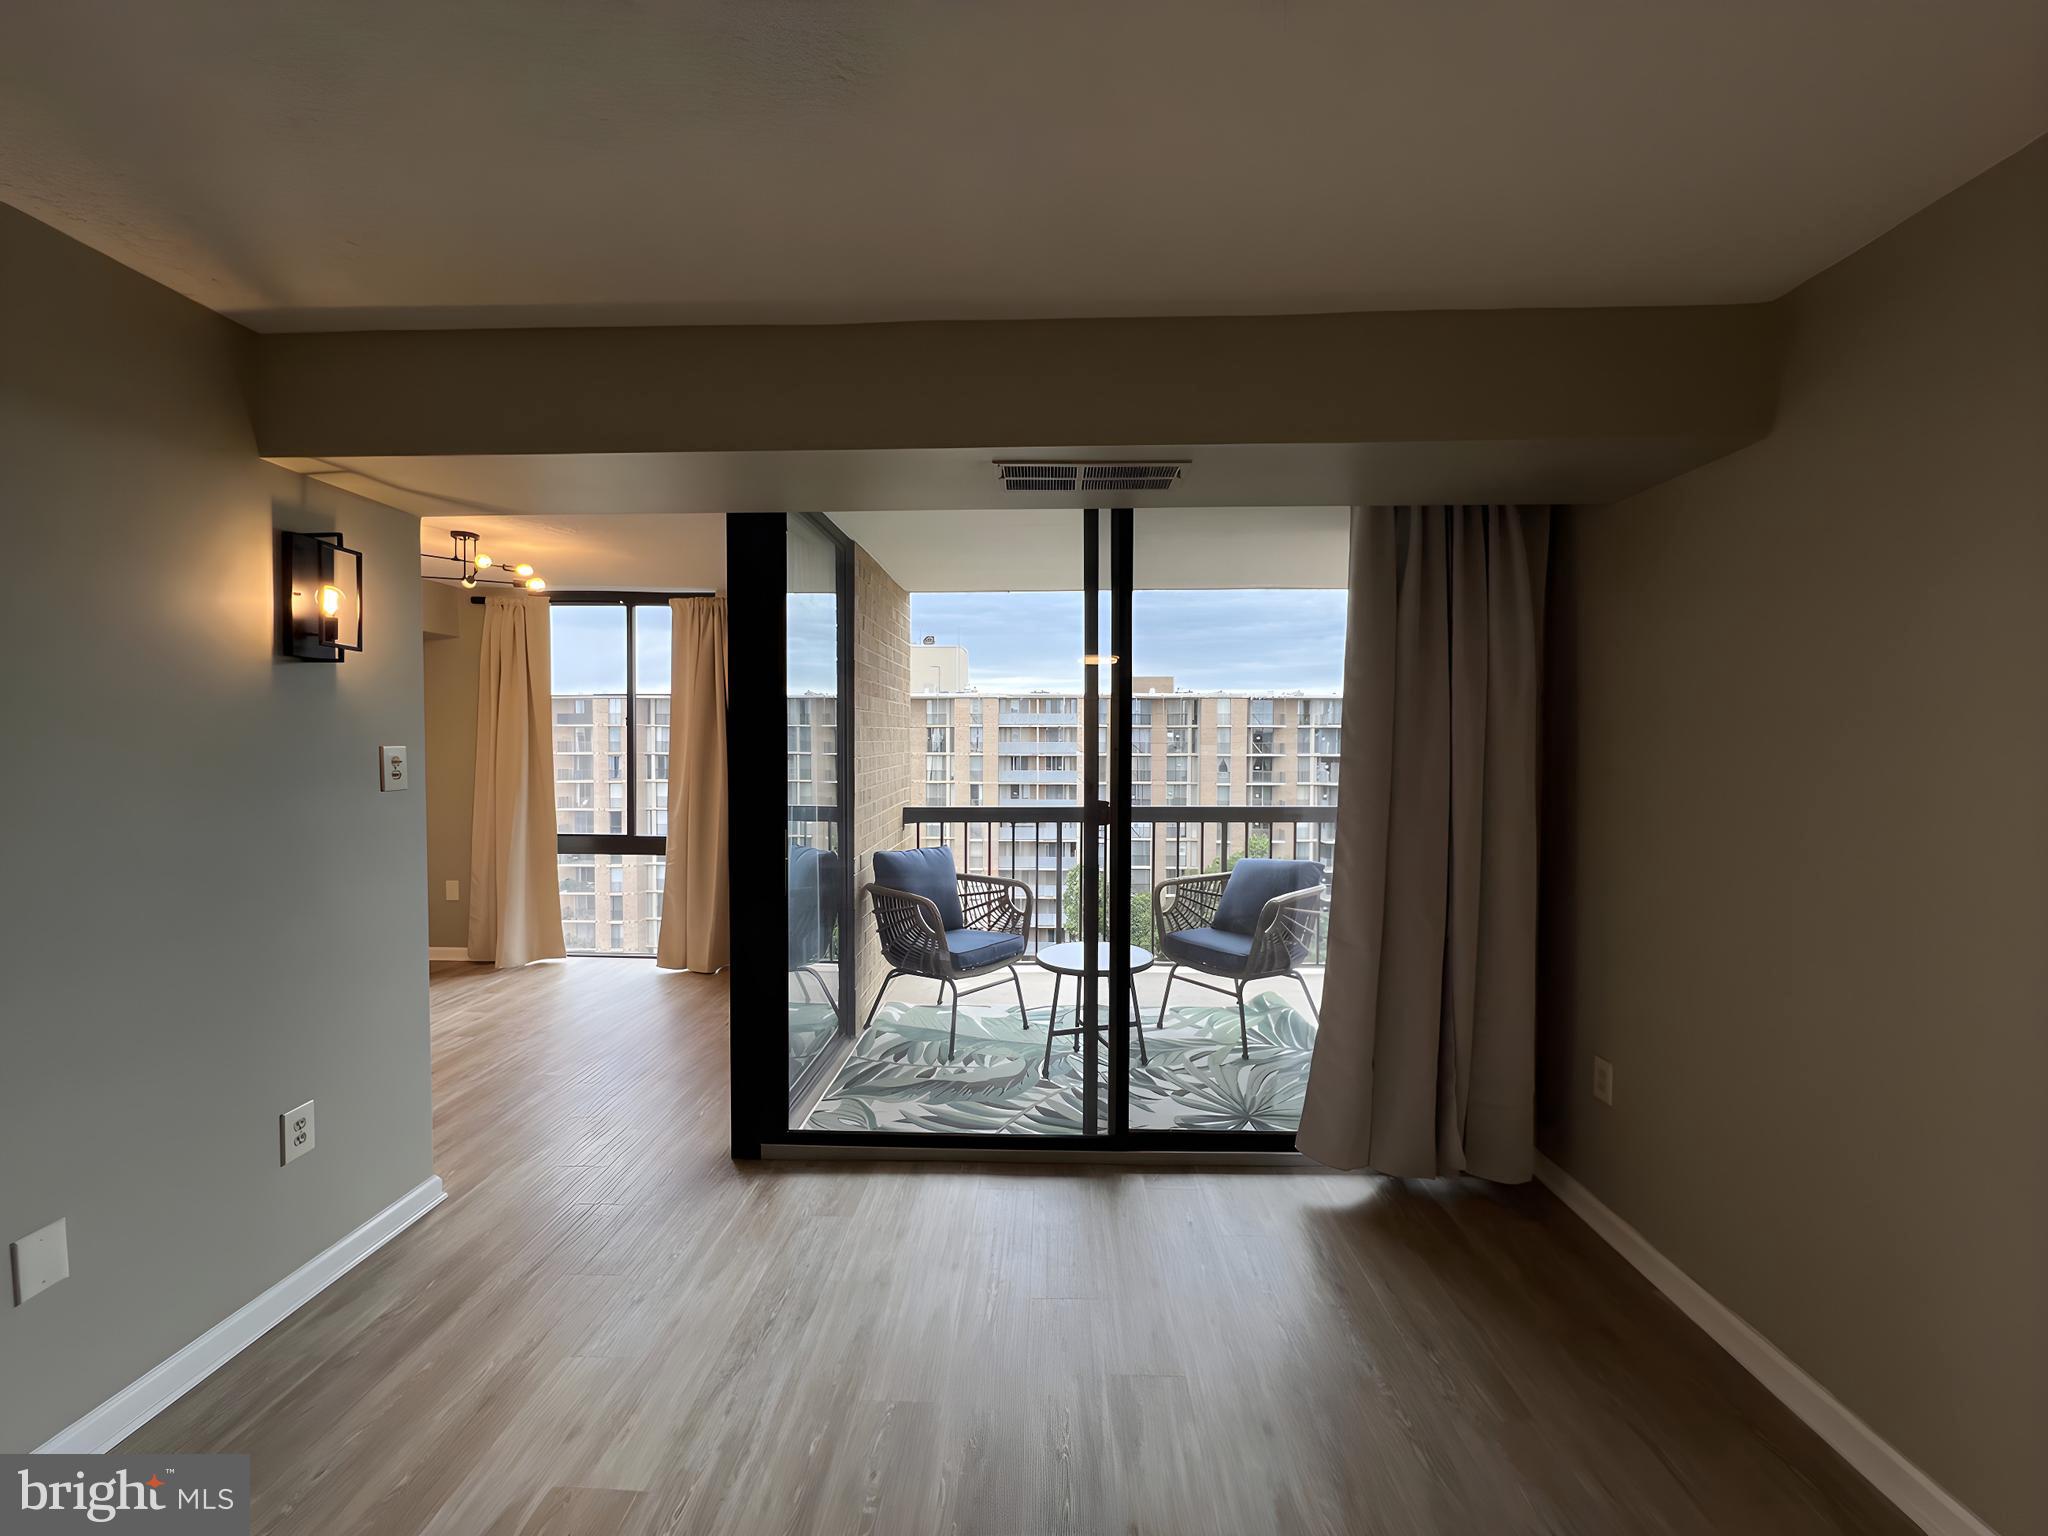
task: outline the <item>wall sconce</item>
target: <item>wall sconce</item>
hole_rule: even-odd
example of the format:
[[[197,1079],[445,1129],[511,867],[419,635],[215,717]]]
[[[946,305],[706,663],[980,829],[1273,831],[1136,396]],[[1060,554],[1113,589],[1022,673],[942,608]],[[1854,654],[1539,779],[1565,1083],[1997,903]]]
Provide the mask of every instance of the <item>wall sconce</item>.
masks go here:
[[[344,547],[340,533],[280,532],[279,590],[278,595],[283,654],[306,661],[342,662],[346,652],[363,650],[362,552]]]

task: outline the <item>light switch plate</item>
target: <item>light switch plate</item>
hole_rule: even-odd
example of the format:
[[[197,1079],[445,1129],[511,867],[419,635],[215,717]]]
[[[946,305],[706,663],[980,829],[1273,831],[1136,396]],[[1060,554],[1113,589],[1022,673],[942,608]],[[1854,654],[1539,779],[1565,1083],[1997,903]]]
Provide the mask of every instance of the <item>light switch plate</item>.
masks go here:
[[[446,900],[450,902],[460,901],[460,881],[451,879],[444,882],[444,895]]]
[[[380,789],[384,791],[402,791],[409,788],[407,755],[408,749],[402,745],[379,746],[380,766]]]
[[[14,1304],[18,1306],[69,1276],[66,1220],[60,1219],[15,1241],[9,1246],[14,1285]]]
[[[1611,1062],[1596,1055],[1593,1059],[1593,1096],[1596,1101],[1609,1106],[1613,1105],[1613,1067]]]

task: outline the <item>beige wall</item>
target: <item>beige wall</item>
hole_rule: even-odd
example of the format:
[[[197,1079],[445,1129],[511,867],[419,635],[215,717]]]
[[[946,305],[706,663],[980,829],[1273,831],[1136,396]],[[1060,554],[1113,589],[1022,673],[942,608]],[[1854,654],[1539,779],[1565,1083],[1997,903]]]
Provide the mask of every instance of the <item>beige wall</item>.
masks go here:
[[[475,738],[483,608],[445,587],[425,587],[437,615],[424,634],[426,839],[428,943],[436,947],[467,948],[471,825],[475,768]],[[446,900],[446,881],[459,881],[457,900]]]
[[[424,795],[379,793],[379,745],[421,746],[422,692],[415,520],[261,463],[242,394],[250,337],[235,326],[2,206],[0,210],[0,504],[7,534],[9,594],[0,608],[0,712],[11,725],[0,810],[7,871],[0,941],[0,1241],[66,1219],[72,1275],[21,1307],[0,1306],[0,1452],[39,1445],[432,1174],[423,894]],[[278,527],[340,531],[365,554],[366,650],[336,667],[278,658],[273,574]],[[279,1166],[279,1113],[315,1098],[317,1148],[287,1169]]]
[[[1675,437],[1747,442],[1769,424],[1781,329],[1774,306],[1457,311],[1186,319],[267,334],[258,339],[254,411],[263,452],[277,456],[681,452],[972,447],[1003,444],[1429,443]]]
[[[2048,1530],[2039,1441],[2048,1409],[2048,502],[2048,141],[2040,142],[1798,291],[1779,424],[1767,441],[1627,502],[1560,518],[1552,615],[1543,1148],[1672,1259],[2005,1536]],[[1615,1063],[1615,1106],[1591,1101],[1590,1056]]]
[[[902,807],[922,801],[922,720],[913,718],[908,647],[909,596],[865,550],[855,547],[854,663],[856,737],[854,834],[850,845],[858,851],[857,889],[872,880],[872,852],[907,846],[911,831],[902,825]],[[882,956],[870,902],[864,896],[857,901],[853,927],[859,987],[855,1023],[864,1018],[889,969]]]

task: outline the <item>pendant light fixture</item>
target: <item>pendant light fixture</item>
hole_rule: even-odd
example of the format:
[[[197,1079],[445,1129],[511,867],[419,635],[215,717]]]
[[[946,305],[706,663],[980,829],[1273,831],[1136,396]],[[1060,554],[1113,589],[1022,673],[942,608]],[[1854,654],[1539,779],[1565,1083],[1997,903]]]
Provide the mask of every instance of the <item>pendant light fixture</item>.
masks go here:
[[[469,530],[452,530],[450,535],[454,553],[447,555],[422,554],[422,559],[452,563],[458,566],[457,580],[464,589],[473,589],[480,585],[519,587],[537,593],[545,590],[546,584],[531,563],[522,561],[508,567],[479,549],[480,535]],[[510,570],[511,576],[485,573],[502,573]]]

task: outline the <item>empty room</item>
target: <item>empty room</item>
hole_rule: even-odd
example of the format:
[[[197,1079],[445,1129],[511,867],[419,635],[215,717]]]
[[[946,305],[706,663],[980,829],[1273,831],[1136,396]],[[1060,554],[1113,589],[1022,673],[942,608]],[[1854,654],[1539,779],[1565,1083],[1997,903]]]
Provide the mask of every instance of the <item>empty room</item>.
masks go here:
[[[0,1533],[165,1529],[272,1536],[1212,1536],[1519,1533],[2048,1536],[2048,168],[2048,9],[2036,0],[1705,5],[657,0],[635,5],[30,0],[0,8],[0,510],[9,918],[0,934]]]

